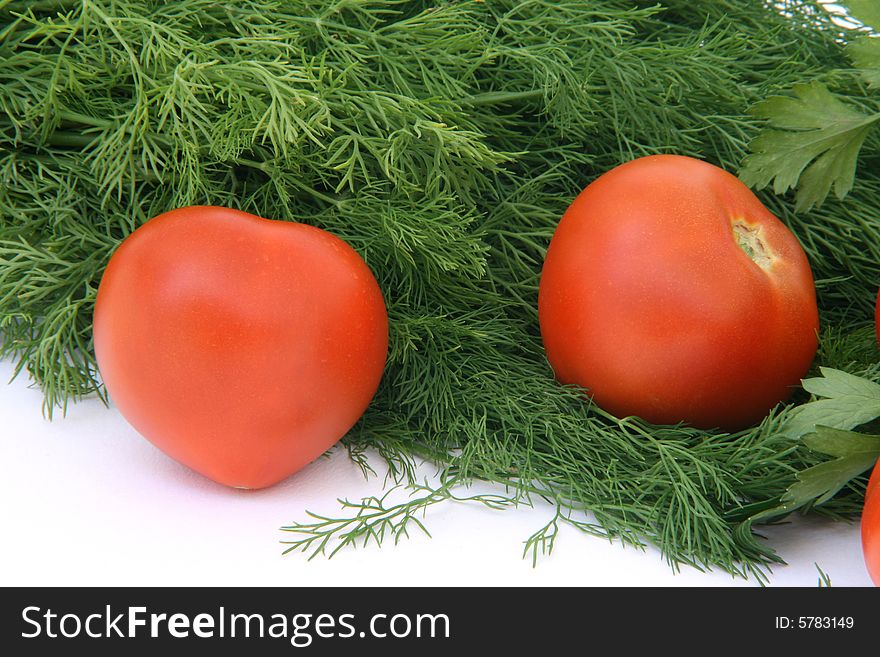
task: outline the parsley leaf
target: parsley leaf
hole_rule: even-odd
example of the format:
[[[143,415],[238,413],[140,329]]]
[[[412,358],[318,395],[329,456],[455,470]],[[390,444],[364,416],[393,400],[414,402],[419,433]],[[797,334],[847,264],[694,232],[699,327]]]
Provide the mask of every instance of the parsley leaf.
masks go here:
[[[848,44],[847,51],[854,65],[871,88],[880,88],[880,37],[876,35],[866,35],[857,37]],[[848,1],[850,15],[868,28],[872,28],[876,31],[880,29],[880,4],[873,0],[852,0]]]
[[[793,438],[799,438],[815,430],[819,425],[836,429],[848,430],[866,423],[880,416],[880,384],[839,370],[824,367],[820,369],[822,377],[806,379],[802,382],[804,389],[816,396],[826,398],[803,404],[791,410],[781,430],[783,434]]]
[[[852,188],[858,154],[871,128],[880,118],[880,113],[866,114],[844,103],[821,83],[815,82],[793,86],[794,96],[774,96],[756,104],[751,110],[754,115],[768,120],[768,125],[751,144],[751,154],[744,158],[739,174],[744,183],[758,189],[768,186],[772,181],[775,193],[780,194],[798,185],[796,207],[800,211],[822,203],[832,188],[837,198],[843,198]]]
[[[849,0],[845,3],[849,11],[849,15],[855,18],[864,25],[880,29],[880,4],[875,0]]]
[[[752,523],[787,514],[808,504],[819,505],[828,501],[850,481],[870,469],[880,459],[880,436],[858,433],[850,430],[880,417],[880,384],[836,369],[822,367],[820,371],[822,376],[802,380],[803,388],[820,399],[808,402],[791,410],[781,428],[782,434],[794,439],[800,439],[803,445],[817,453],[835,457],[797,473],[795,482],[777,499],[756,502],[742,507],[728,514],[733,518],[747,518],[743,528],[749,528]]]
[[[864,36],[854,40],[848,45],[847,50],[854,64],[870,88],[880,88],[880,37]]]
[[[832,460],[821,463],[798,473],[797,477],[798,481],[788,488],[782,498],[782,507],[789,509],[798,508],[808,503],[821,504],[829,500],[852,479],[870,469],[880,457],[880,435],[869,435],[825,427],[817,427],[816,431],[804,437],[803,443],[813,451],[837,457]]]

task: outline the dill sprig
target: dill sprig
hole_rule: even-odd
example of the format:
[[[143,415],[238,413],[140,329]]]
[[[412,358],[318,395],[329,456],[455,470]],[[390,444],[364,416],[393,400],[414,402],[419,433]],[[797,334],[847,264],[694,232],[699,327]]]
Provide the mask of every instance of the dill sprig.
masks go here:
[[[372,406],[344,442],[366,474],[372,469],[366,455],[375,449],[390,466],[391,478],[414,494],[398,503],[382,496],[344,505],[339,518],[319,516],[291,525],[291,549],[332,553],[341,545],[400,538],[421,526],[421,513],[438,502],[474,497],[457,491],[475,479],[498,483],[500,494],[475,498],[491,506],[526,505],[540,496],[557,511],[524,545],[532,559],[552,548],[560,523],[636,545],[656,543],[670,562],[760,577],[779,559],[740,512],[778,500],[802,472],[825,458],[778,431],[790,407],[782,407],[758,427],[733,434],[615,419],[585,402],[580,391],[557,385],[543,353],[536,321],[537,283],[544,252],[560,215],[576,193],[600,173],[628,158],[661,151],[694,155],[735,171],[759,126],[746,110],[754,103],[803,79],[824,79],[845,65],[839,29],[816,2],[789,0],[781,13],[770,2],[667,0],[655,5],[619,0],[589,2],[241,1],[59,0],[0,4],[0,356],[12,357],[44,388],[47,412],[86,394],[102,393],[90,337],[95,290],[110,253],[125,236],[155,214],[186,204],[223,204],[267,217],[320,225],[347,240],[365,257],[380,281],[389,308],[391,337],[387,373]],[[846,201],[832,200],[809,212],[797,214],[791,198],[761,197],[799,235],[820,282],[820,302],[828,330],[821,357],[823,366],[865,368],[862,334],[850,339],[848,327],[867,324],[880,271],[880,168],[865,166]],[[858,491],[847,489],[813,511],[849,515],[858,509]],[[415,462],[421,458],[438,464],[444,474],[436,487],[415,480]]]

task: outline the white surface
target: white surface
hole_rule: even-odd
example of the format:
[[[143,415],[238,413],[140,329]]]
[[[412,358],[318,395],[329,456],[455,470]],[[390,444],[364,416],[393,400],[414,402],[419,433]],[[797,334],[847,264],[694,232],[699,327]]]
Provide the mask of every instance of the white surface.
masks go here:
[[[338,509],[337,497],[356,499],[382,492],[382,479],[366,479],[340,450],[271,489],[253,492],[228,489],[211,482],[170,460],[130,428],[115,409],[108,410],[95,398],[78,403],[51,422],[42,418],[42,395],[22,377],[7,385],[13,367],[0,361],[0,466],[4,484],[0,507],[0,585],[147,585],[380,585],[427,586],[468,585],[755,586],[756,582],[687,568],[675,575],[656,550],[638,551],[563,527],[552,554],[533,565],[522,557],[522,541],[551,517],[549,508],[494,511],[467,504],[441,503],[429,511],[426,523],[434,538],[418,535],[397,545],[343,551],[330,561],[320,557],[310,562],[298,554],[282,555],[280,526],[306,518],[305,510],[332,513]],[[862,558],[858,525],[801,519],[797,523],[763,530],[789,565],[773,569],[770,585],[817,586],[819,565],[836,586],[870,586]]]

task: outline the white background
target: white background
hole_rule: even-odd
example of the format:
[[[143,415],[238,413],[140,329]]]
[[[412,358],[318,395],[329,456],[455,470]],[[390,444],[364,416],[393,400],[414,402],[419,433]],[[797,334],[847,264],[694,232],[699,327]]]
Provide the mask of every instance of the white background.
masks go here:
[[[117,411],[92,398],[71,406],[66,416],[47,421],[41,413],[42,395],[22,376],[8,385],[13,365],[0,361],[0,463],[3,485],[0,501],[0,585],[110,585],[225,585],[286,586],[307,585],[496,586],[517,585],[586,586],[757,586],[756,582],[717,572],[703,573],[688,567],[675,574],[656,549],[639,550],[563,528],[553,553],[540,559],[536,567],[522,557],[523,541],[551,517],[549,506],[493,511],[475,505],[444,502],[430,509],[425,521],[434,538],[416,535],[401,544],[342,551],[331,560],[320,557],[308,562],[301,554],[282,555],[280,526],[306,518],[306,510],[332,514],[339,509],[336,497],[355,499],[382,493],[382,479],[366,480],[342,449],[318,461],[279,485],[263,491],[240,491],[219,486],[172,461],[131,429]],[[773,568],[770,586],[818,586],[819,566],[837,586],[871,586],[862,558],[858,524],[800,518],[789,524],[761,530],[789,565]]]

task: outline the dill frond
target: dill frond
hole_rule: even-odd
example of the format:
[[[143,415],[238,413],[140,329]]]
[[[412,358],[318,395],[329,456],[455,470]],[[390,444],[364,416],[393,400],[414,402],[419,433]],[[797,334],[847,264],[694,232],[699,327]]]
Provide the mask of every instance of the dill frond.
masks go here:
[[[152,216],[185,204],[221,204],[276,219],[306,222],[328,229],[354,245],[376,273],[390,308],[391,344],[386,376],[372,406],[344,442],[367,474],[371,448],[390,464],[392,480],[411,486],[414,497],[396,504],[382,497],[344,505],[341,516],[294,523],[291,549],[334,551],[333,542],[396,540],[421,527],[421,513],[475,479],[498,482],[503,493],[475,500],[492,506],[525,505],[538,496],[552,502],[557,515],[525,543],[533,558],[552,547],[560,523],[636,545],[658,544],[671,564],[723,569],[760,578],[780,558],[753,532],[748,512],[777,501],[803,471],[822,459],[777,431],[787,406],[753,429],[733,435],[612,418],[584,402],[581,392],[557,385],[545,360],[536,323],[537,284],[543,256],[559,217],[576,193],[604,170],[632,157],[657,152],[689,153],[735,171],[759,127],[747,110],[754,102],[804,79],[834,80],[859,98],[860,83],[834,73],[847,65],[839,30],[816,2],[789,0],[783,13],[766,2],[668,0],[656,5],[620,0],[585,2],[249,1],[57,0],[0,4],[0,356],[13,358],[44,388],[47,413],[75,398],[102,391],[90,340],[92,307],[103,268],[117,243]],[[866,371],[873,355],[833,338],[869,321],[880,273],[880,167],[863,166],[849,197],[797,215],[792,198],[760,197],[798,235],[820,280],[822,316],[830,322],[820,364]],[[441,486],[427,487],[414,479],[413,459],[429,459],[444,470]],[[844,490],[819,510],[845,515],[857,509],[858,491]],[[869,134],[864,152],[877,151],[877,137]]]

